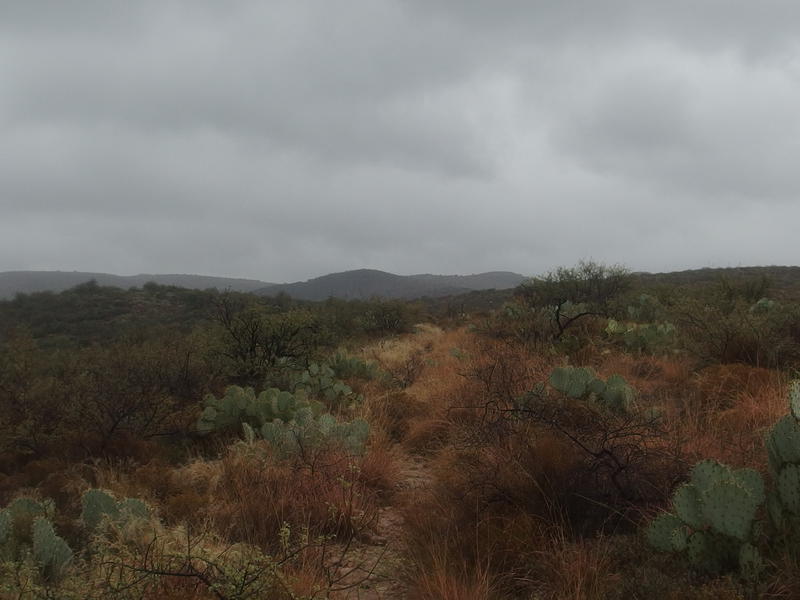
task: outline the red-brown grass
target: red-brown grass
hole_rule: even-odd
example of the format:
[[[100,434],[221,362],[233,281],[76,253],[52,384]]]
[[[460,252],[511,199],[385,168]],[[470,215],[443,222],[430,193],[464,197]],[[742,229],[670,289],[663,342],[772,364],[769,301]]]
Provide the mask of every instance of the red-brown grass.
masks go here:
[[[686,402],[681,411],[672,415],[671,424],[683,440],[686,453],[695,458],[711,458],[734,465],[747,466],[764,469],[766,465],[766,453],[763,440],[765,432],[788,411],[785,374],[753,367],[724,365],[708,374],[700,374],[694,399]]]
[[[403,513],[406,526],[406,544],[413,566],[410,576],[414,586],[429,586],[436,582],[464,582],[463,572],[482,573],[480,590],[486,591],[485,582],[492,581],[492,589],[512,589],[520,586],[530,575],[539,538],[553,518],[555,507],[552,502],[570,477],[575,458],[574,453],[557,439],[545,435],[540,437],[509,436],[481,448],[445,449],[435,460],[432,467],[433,483],[428,490],[417,492],[406,498]],[[466,580],[471,588],[475,582]]]
[[[219,530],[234,540],[244,541],[266,548],[273,546],[280,529],[286,522],[295,529],[307,529],[311,536],[332,535],[346,539],[372,528],[376,519],[378,506],[375,492],[359,479],[359,462],[341,451],[330,451],[313,466],[294,460],[277,460],[263,443],[257,448],[242,446],[234,447],[221,459],[219,477],[211,492],[214,502],[208,509],[211,520]]]

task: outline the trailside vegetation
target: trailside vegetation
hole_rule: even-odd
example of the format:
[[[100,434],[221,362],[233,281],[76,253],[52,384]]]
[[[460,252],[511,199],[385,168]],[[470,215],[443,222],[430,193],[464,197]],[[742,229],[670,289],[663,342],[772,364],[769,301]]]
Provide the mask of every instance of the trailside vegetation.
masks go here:
[[[0,598],[287,600],[337,598],[486,599],[733,599],[800,598],[800,294],[787,269],[708,271],[652,276],[587,261],[532,278],[512,291],[488,291],[418,302],[330,299],[318,302],[150,284],[125,290],[88,283],[60,293],[23,294],[0,303]]]

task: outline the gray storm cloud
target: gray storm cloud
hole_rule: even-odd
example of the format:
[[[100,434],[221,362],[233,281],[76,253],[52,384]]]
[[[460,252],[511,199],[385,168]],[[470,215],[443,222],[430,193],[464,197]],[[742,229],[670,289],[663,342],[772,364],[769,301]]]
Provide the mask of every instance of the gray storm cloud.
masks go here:
[[[586,257],[652,270],[718,265],[797,263],[796,223],[800,222],[800,134],[800,5],[783,1],[537,1],[349,0],[334,3],[294,0],[94,2],[0,2],[0,270],[50,268],[118,272],[193,272],[286,281],[352,268],[370,267],[399,272],[467,273],[499,268],[532,274]]]

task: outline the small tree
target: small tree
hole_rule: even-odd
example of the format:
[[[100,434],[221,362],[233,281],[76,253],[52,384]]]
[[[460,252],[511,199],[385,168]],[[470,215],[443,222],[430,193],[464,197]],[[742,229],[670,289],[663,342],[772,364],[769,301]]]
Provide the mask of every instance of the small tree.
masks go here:
[[[231,361],[234,379],[239,383],[259,386],[264,383],[264,378],[270,376],[276,368],[304,368],[321,343],[321,329],[317,317],[309,311],[300,309],[278,312],[258,304],[238,303],[228,296],[222,296],[218,302],[216,320],[222,326],[224,345],[223,355]]]
[[[570,326],[580,319],[587,316],[609,316],[613,301],[630,287],[632,277],[627,269],[621,266],[607,266],[589,261],[580,261],[576,267],[560,267],[543,276],[534,278],[520,285],[516,290],[516,297],[525,305],[533,309],[545,309],[551,312],[551,320],[554,327],[553,338],[558,340]]]

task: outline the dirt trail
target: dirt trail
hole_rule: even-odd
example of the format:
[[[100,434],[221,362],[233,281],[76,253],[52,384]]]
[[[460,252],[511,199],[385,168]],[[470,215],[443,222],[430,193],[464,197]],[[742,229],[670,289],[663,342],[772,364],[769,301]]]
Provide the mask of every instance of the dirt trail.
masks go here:
[[[356,587],[336,593],[333,597],[350,600],[401,600],[408,597],[401,576],[403,565],[403,518],[401,512],[394,504],[382,508],[379,516],[375,534],[355,542],[339,572],[348,574],[343,583],[347,584],[365,580]],[[398,493],[404,493],[427,486],[430,482],[430,475],[425,461],[417,457],[406,457],[401,479],[398,485]]]
[[[359,541],[349,551],[344,571],[353,570],[345,581],[354,582],[367,579],[357,587],[339,593],[333,597],[351,600],[401,600],[409,597],[402,578],[404,555],[404,525],[402,513],[398,505],[411,491],[429,486],[432,480],[428,459],[409,454],[399,446],[403,466],[394,503],[382,508],[374,535]],[[405,392],[425,402],[434,402],[452,382],[457,364],[451,352],[452,348],[460,346],[467,335],[464,330],[447,332],[433,325],[417,325],[417,333],[388,343],[383,342],[368,355],[370,359],[377,359],[384,367],[388,366],[398,372],[415,371],[413,380]],[[411,364],[416,364],[419,369],[410,369]]]

